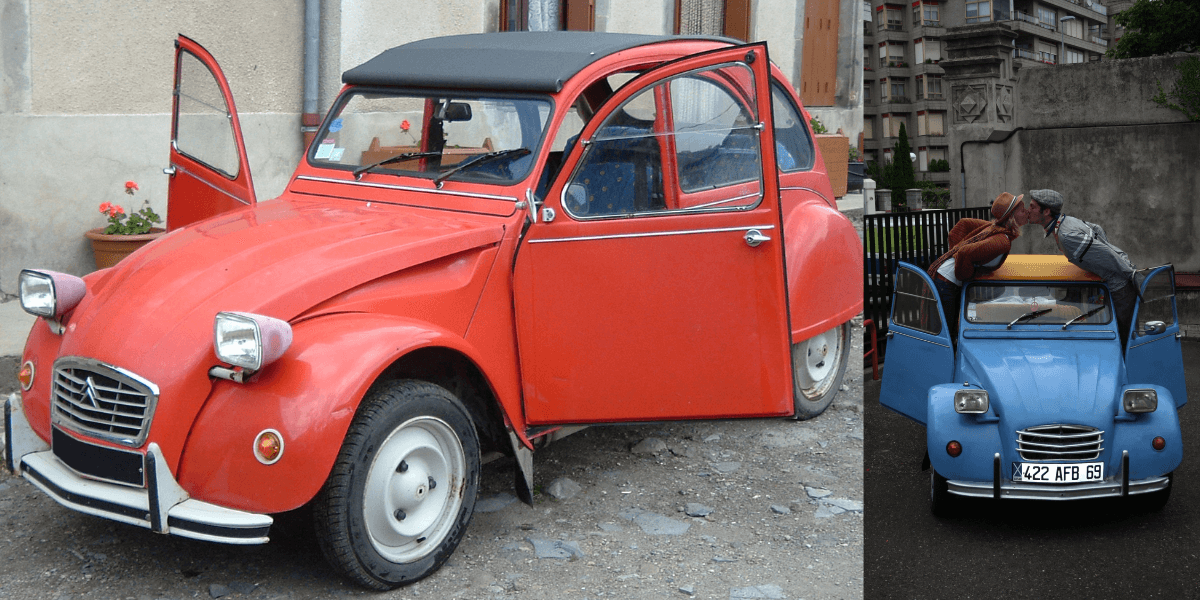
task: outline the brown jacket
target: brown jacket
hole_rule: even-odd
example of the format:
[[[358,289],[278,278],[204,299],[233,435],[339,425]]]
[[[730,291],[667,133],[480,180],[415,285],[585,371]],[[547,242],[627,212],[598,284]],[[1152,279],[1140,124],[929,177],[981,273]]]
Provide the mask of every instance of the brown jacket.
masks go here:
[[[956,223],[949,233],[950,250],[943,257],[955,257],[955,275],[958,280],[964,281],[974,276],[977,264],[986,263],[1000,256],[1006,257],[1011,249],[1011,240],[1016,237],[1015,232],[1005,231],[998,231],[981,240],[968,243],[962,243],[993,223],[991,221],[969,218],[963,218]],[[944,260],[939,259],[934,265],[940,265]],[[931,266],[932,277],[936,272]]]

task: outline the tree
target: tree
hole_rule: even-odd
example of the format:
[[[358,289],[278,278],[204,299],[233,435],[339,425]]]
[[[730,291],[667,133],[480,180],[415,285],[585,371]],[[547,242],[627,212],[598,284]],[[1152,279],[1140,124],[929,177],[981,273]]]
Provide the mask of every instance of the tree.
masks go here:
[[[886,167],[887,173],[886,179],[892,192],[893,206],[906,206],[906,190],[917,187],[911,156],[912,150],[908,140],[905,124],[901,122],[898,140],[895,145],[893,154],[894,160]]]
[[[1200,0],[1137,0],[1131,7],[1116,15],[1115,22],[1126,29],[1126,33],[1106,54],[1111,58],[1130,58],[1184,52],[1200,52]]]

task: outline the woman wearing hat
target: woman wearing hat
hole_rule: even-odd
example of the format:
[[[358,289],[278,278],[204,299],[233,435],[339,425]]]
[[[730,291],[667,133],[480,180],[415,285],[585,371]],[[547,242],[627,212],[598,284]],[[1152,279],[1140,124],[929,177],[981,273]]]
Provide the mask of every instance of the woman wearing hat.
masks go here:
[[[950,249],[931,264],[927,271],[937,287],[950,329],[952,340],[956,337],[958,319],[959,301],[963,281],[971,278],[978,274],[995,270],[1003,263],[1011,249],[1011,242],[1020,235],[1020,227],[1026,224],[1027,214],[1023,201],[1024,194],[1014,198],[1012,194],[1003,192],[991,204],[992,221],[968,218],[960,219],[949,232]]]

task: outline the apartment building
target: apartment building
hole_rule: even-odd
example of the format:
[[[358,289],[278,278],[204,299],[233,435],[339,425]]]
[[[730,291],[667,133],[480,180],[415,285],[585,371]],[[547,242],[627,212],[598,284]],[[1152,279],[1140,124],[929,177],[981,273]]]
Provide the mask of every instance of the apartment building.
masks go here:
[[[951,173],[935,169],[950,157],[946,131],[954,114],[949,83],[943,81],[945,73],[939,63],[945,56],[944,36],[950,28],[1001,21],[1016,33],[1012,49],[1012,78],[1021,68],[1042,67],[1099,60],[1110,43],[1108,9],[1096,0],[922,0],[910,1],[864,0],[864,116],[863,153],[866,160],[889,161],[902,123],[905,127],[915,154],[917,178],[948,185]]]

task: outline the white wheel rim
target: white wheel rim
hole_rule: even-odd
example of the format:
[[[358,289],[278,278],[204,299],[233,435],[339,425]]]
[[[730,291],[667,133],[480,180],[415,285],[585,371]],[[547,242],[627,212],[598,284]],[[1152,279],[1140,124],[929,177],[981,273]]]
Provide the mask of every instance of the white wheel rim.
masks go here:
[[[797,390],[808,400],[818,400],[827,393],[835,380],[842,360],[844,338],[840,325],[797,344],[793,348],[793,362],[794,376]]]
[[[409,563],[435,550],[454,525],[463,502],[462,495],[465,480],[466,462],[460,440],[451,427],[442,420],[431,417],[416,417],[396,428],[381,445],[370,467],[364,492],[363,509],[367,532],[376,551],[384,558],[395,563]]]

